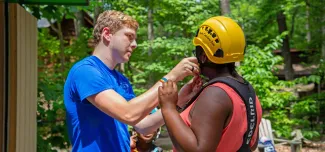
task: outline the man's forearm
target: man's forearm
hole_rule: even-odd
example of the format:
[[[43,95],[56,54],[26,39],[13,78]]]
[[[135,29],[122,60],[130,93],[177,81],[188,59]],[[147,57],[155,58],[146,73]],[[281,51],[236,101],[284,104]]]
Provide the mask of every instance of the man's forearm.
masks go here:
[[[140,133],[145,135],[148,134],[149,134],[155,131],[164,124],[164,122],[162,114],[160,108],[158,111],[150,115],[149,115],[140,121],[139,123],[134,126],[136,130]]]
[[[150,113],[150,111],[156,107],[157,107],[158,103],[158,89],[162,84],[161,82],[157,82],[156,84],[147,91],[139,96],[133,99],[128,102],[127,109],[129,109],[125,115],[126,115],[126,118],[130,119],[131,122],[130,122],[133,126],[135,125]],[[166,76],[167,79],[172,79],[174,78],[170,76]]]
[[[137,131],[142,134],[149,134],[151,133],[160,127],[165,124],[161,111],[161,109],[158,110],[158,111],[153,114],[147,116],[134,126]],[[179,103],[183,103],[178,105],[179,107],[183,107],[184,106],[186,102],[184,96],[183,98],[179,96]]]
[[[127,110],[128,108],[127,113],[125,113],[127,120],[128,118],[131,122],[130,126],[131,125],[133,125],[133,126],[138,123],[145,117],[149,114],[151,110],[155,108],[158,104],[158,87],[162,85],[160,84],[162,83],[158,82],[146,92],[135,98],[129,101],[126,108]]]

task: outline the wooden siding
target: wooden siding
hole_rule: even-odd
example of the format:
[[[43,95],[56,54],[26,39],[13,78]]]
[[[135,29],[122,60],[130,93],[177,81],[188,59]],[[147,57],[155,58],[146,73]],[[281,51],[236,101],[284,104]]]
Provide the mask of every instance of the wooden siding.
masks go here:
[[[0,88],[3,88],[1,89],[0,90],[0,151],[4,151],[4,144],[5,144],[4,140],[5,134],[4,130],[5,120],[5,79],[5,40],[4,21],[5,21],[4,14],[4,2],[2,1],[0,1]]]
[[[9,151],[18,152],[36,152],[37,122],[36,118],[37,108],[37,32],[37,19],[18,4],[9,4],[10,24],[10,50],[9,85]]]

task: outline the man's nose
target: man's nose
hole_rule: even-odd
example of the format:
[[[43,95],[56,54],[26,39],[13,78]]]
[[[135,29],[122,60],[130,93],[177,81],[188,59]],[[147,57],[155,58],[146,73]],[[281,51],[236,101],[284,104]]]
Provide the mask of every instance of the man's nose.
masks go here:
[[[131,44],[132,45],[130,45],[132,49],[135,49],[137,47],[137,43],[135,39]]]

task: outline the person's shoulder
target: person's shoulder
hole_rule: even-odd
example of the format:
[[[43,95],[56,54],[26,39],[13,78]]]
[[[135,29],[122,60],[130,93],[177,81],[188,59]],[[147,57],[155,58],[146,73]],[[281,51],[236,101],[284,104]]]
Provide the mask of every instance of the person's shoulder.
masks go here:
[[[213,99],[227,98],[228,97],[228,93],[227,92],[223,87],[216,85],[211,85],[209,86],[208,86],[203,90],[201,94],[204,96],[206,96]]]
[[[96,57],[92,56],[87,56],[89,57],[86,57],[79,61],[78,62],[76,65],[89,66],[97,66],[98,62],[97,64],[98,60],[97,62],[98,59]]]
[[[86,57],[80,60],[75,62],[71,68],[70,71],[73,71],[79,68],[80,67],[84,66],[88,66],[91,65],[91,61],[90,57]]]
[[[83,59],[74,64],[70,71],[71,74],[78,73],[82,73],[86,74],[90,72],[94,72],[98,71],[98,70],[95,65],[95,63],[91,57],[87,57]]]
[[[196,104],[197,104],[204,107],[205,108],[209,109],[211,108],[213,109],[217,107],[221,107],[229,109],[233,106],[232,105],[231,99],[227,92],[224,89],[217,86],[212,85],[205,88],[198,97],[197,100]]]

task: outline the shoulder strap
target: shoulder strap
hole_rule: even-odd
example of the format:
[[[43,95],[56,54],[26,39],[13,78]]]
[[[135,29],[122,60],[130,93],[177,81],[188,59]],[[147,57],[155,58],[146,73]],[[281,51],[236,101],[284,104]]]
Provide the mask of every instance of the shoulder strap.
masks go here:
[[[256,128],[257,121],[256,104],[256,95],[254,90],[252,86],[245,80],[245,82],[243,83],[239,82],[236,80],[232,78],[226,77],[218,77],[211,80],[201,88],[201,90],[186,104],[184,108],[181,109],[181,111],[185,110],[187,107],[191,105],[205,88],[210,85],[218,82],[223,83],[227,85],[237,92],[237,94],[241,97],[244,102],[246,107],[247,117],[247,130],[243,137],[243,143],[241,147],[238,151],[239,152],[245,152],[250,151],[250,149],[249,144]]]

